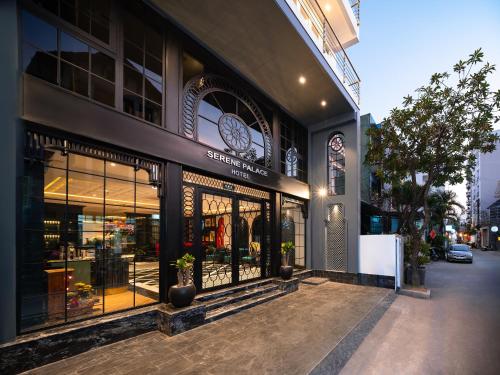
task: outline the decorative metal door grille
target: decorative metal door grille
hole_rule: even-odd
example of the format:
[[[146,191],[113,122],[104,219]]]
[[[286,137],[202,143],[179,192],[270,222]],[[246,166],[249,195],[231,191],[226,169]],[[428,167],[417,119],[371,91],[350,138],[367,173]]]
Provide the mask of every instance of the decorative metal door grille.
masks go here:
[[[262,206],[260,203],[243,200],[239,200],[239,224],[238,228],[239,274],[239,281],[249,280],[261,277],[261,254],[263,246],[263,227]]]
[[[228,190],[225,188],[229,185],[235,189],[232,192],[256,198],[268,200],[270,199],[270,193],[265,191],[256,189],[246,186],[228,182],[220,179],[215,178],[202,175],[193,172],[187,171],[183,171],[183,178],[184,182],[221,190]]]
[[[201,234],[202,254],[202,289],[208,289],[232,283],[232,252],[233,230],[232,221],[233,199],[213,194],[202,193],[202,201],[201,205],[202,211],[202,230]]]
[[[347,271],[347,224],[345,218],[344,205],[339,203],[340,204],[333,204],[328,206],[328,216],[326,226],[325,262],[325,267],[327,270],[342,271]]]

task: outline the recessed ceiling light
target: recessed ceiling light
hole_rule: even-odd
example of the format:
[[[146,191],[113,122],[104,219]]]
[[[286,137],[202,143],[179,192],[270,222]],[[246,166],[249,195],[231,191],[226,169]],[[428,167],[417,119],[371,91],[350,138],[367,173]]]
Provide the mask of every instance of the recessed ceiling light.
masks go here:
[[[300,84],[304,84],[306,83],[306,79],[305,77],[301,75],[298,80]]]
[[[113,167],[117,166],[116,165],[116,163],[112,162],[109,164]]]
[[[320,104],[321,104],[322,107],[326,107],[327,103],[325,100],[322,100]]]
[[[331,5],[327,3],[325,6],[325,9],[328,13],[331,9]]]

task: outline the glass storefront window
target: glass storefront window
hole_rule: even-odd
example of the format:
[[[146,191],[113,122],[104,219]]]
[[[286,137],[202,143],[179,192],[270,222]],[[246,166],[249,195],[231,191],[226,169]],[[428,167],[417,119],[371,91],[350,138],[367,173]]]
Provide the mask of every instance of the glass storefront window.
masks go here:
[[[290,199],[286,198],[282,199],[281,212],[281,241],[286,242],[290,241],[294,244],[295,249],[290,258],[290,264],[297,268],[305,268],[305,228],[304,203]]]
[[[21,330],[26,331],[156,302],[159,298],[159,252],[160,202],[156,187],[149,184],[149,172],[130,166],[75,154],[64,155],[59,151],[45,150],[45,162],[26,161],[23,194],[24,246],[22,254],[21,281]]]

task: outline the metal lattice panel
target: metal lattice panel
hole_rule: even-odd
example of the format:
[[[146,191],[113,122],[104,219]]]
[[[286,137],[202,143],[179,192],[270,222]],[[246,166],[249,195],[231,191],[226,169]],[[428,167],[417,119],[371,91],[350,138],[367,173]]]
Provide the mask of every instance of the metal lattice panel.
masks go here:
[[[271,206],[270,202],[265,202],[265,222],[264,233],[265,233],[264,237],[266,253],[264,276],[269,278],[271,275],[271,239],[272,241],[271,234],[272,229],[271,214]]]
[[[333,204],[328,206],[328,218],[326,228],[325,264],[325,268],[328,270],[341,271],[347,271],[347,227],[345,218],[344,205],[339,203],[340,204]]]
[[[220,286],[229,284],[233,281],[232,270],[232,209],[233,199],[212,194],[202,193],[202,217],[203,221],[202,238],[204,257],[202,260],[202,289],[209,289]]]
[[[239,262],[239,281],[250,280],[261,277],[261,253],[263,246],[263,222],[261,213],[262,207],[260,203],[243,200],[239,200],[239,219],[238,236]]]
[[[224,78],[213,74],[195,76],[185,86],[183,98],[183,132],[185,136],[193,139],[197,139],[198,118],[198,111],[201,100],[208,94],[212,92],[223,92],[231,95],[245,104],[252,113],[260,127],[264,141],[264,158],[266,167],[272,168],[272,131],[263,114],[252,98],[234,86]]]
[[[230,185],[234,187],[234,192],[240,194],[257,198],[269,200],[270,198],[270,193],[262,190],[256,189],[246,186],[232,183],[219,179],[202,175],[193,172],[187,171],[183,171],[183,178],[184,182],[221,190],[225,190],[225,186]]]

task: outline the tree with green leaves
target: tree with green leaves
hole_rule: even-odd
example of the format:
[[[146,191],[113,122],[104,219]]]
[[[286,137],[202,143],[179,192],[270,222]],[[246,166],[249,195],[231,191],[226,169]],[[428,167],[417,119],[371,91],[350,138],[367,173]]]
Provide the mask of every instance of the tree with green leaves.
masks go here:
[[[438,225],[439,233],[444,233],[444,221],[449,220],[453,222],[459,222],[461,214],[465,208],[457,199],[457,195],[454,191],[448,190],[438,190],[430,193],[428,200],[431,213],[431,225]]]
[[[404,222],[410,242],[410,260],[413,270],[413,284],[418,285],[418,257],[424,232],[430,223],[431,213],[428,199],[432,186],[443,186],[447,183],[452,185],[460,183],[470,176],[475,163],[476,151],[484,153],[492,152],[499,138],[493,133],[493,124],[499,120],[500,98],[500,91],[492,91],[488,79],[495,70],[495,66],[483,61],[483,53],[479,48],[467,60],[458,62],[453,68],[452,74],[446,72],[433,74],[428,84],[417,89],[414,95],[405,97],[401,107],[391,110],[390,115],[383,120],[382,126],[370,128],[367,133],[373,141],[369,145],[365,162],[376,167],[378,176],[394,188],[404,187],[406,201]],[[427,179],[422,185],[417,182],[417,173],[427,174]],[[423,225],[418,225],[417,220],[423,214]]]

